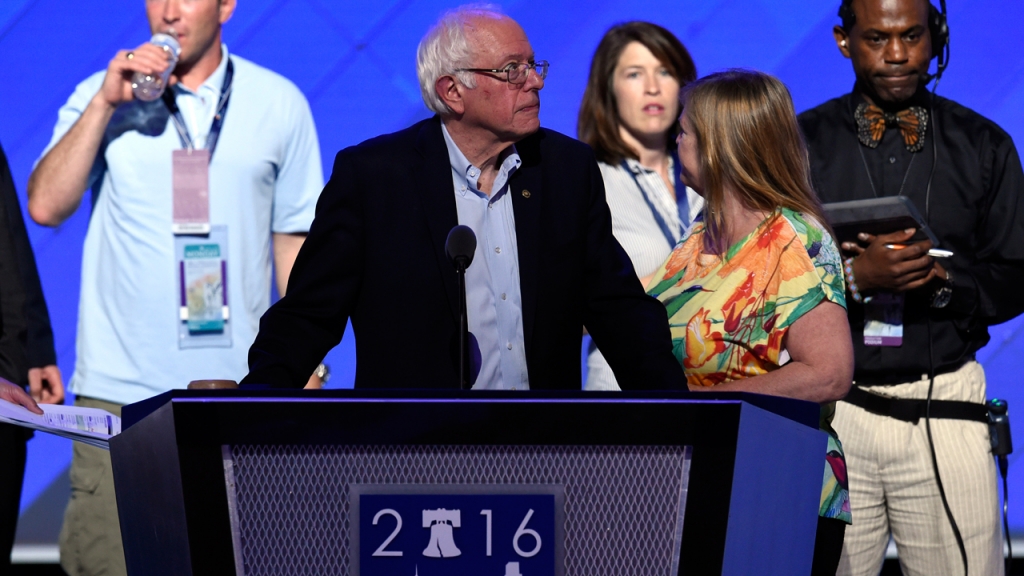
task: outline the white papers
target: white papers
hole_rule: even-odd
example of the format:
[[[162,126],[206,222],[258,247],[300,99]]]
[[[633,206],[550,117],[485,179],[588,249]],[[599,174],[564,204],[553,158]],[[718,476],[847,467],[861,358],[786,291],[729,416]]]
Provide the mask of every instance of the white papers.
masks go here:
[[[111,437],[121,433],[121,419],[105,410],[73,406],[41,404],[40,408],[44,411],[44,415],[38,415],[21,406],[0,399],[0,422],[16,425],[54,434],[104,449],[109,449],[108,443]]]

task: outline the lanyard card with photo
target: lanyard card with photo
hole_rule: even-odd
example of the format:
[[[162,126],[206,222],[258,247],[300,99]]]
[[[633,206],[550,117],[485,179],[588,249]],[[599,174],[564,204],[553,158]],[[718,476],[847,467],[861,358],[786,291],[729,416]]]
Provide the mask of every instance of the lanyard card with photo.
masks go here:
[[[175,235],[175,247],[180,295],[178,315],[179,323],[178,338],[179,348],[216,347],[231,347],[230,317],[227,293],[227,229],[223,226],[213,226],[208,235]]]
[[[898,347],[902,345],[903,329],[904,295],[883,292],[875,295],[864,303],[864,345],[869,346],[879,346]]]

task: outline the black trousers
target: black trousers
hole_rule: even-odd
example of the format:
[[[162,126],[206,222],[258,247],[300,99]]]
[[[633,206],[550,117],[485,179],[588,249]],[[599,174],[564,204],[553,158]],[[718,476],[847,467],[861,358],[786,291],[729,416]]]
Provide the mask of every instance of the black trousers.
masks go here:
[[[841,556],[846,526],[845,522],[836,519],[819,517],[816,532],[814,552],[811,576],[835,576]]]
[[[6,424],[0,424],[0,574],[5,574],[10,571],[10,556],[14,541],[18,518],[26,460],[27,439],[28,435],[26,429]]]

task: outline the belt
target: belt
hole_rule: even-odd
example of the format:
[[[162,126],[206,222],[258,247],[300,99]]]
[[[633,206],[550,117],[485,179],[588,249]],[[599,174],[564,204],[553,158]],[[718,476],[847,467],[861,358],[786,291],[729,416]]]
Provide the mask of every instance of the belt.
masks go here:
[[[868,392],[853,385],[844,401],[862,408],[867,411],[879,415],[886,416],[903,421],[915,423],[926,414],[927,401],[922,399],[905,399],[889,398]],[[970,402],[956,401],[931,400],[929,418],[953,419],[973,421],[988,423],[988,410],[985,405]]]

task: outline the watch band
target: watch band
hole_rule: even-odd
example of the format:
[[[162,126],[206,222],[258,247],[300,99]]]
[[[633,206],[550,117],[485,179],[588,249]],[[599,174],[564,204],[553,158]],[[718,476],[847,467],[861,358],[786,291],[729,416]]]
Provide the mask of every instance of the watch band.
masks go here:
[[[329,365],[324,363],[320,363],[316,368],[314,372],[315,375],[320,378],[323,382],[327,382],[330,378],[330,370]]]
[[[941,286],[937,288],[932,297],[930,306],[933,308],[940,309],[947,307],[952,298],[954,282],[953,277],[949,270],[946,270],[946,277]]]

